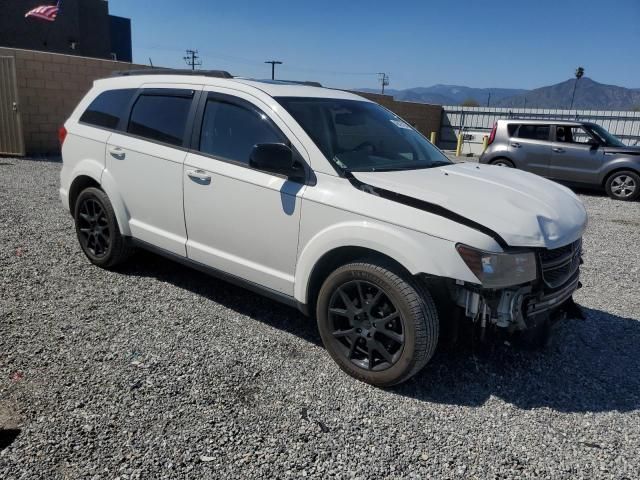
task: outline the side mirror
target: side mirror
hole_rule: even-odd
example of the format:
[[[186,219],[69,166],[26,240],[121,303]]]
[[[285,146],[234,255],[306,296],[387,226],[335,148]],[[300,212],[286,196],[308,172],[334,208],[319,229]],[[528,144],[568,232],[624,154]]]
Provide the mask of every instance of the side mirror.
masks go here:
[[[267,143],[263,144],[258,144],[254,146],[250,155],[249,165],[256,169],[272,173],[280,174],[289,177],[299,177],[303,176],[303,172],[302,168],[298,166],[294,160],[293,152],[290,147],[282,143]]]
[[[600,142],[595,139],[592,138],[587,141],[587,143],[591,149],[596,149],[600,146]]]

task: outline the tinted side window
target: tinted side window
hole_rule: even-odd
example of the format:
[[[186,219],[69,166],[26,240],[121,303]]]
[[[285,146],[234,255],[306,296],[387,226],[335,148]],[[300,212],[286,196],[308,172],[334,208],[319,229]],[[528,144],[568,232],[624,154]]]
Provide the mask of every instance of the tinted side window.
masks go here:
[[[550,125],[521,125],[517,133],[518,138],[538,140],[549,140]]]
[[[183,144],[188,115],[192,99],[184,96],[146,95],[142,93],[135,103],[132,110],[127,132],[149,139],[178,146]]]
[[[204,153],[248,164],[251,151],[256,144],[263,143],[278,143],[284,140],[272,125],[267,116],[254,110],[232,103],[219,100],[209,99],[206,105],[202,125],[199,150]]]
[[[94,126],[112,129],[116,128],[127,106],[136,90],[134,89],[121,89],[103,92],[92,102],[80,118],[80,122],[86,123]]]

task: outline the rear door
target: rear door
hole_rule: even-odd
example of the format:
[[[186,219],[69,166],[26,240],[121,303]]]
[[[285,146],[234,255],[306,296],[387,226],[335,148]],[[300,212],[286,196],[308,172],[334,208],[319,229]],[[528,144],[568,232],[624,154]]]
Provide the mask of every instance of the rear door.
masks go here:
[[[550,165],[549,176],[556,180],[586,184],[599,183],[599,174],[604,158],[604,150],[594,138],[581,126],[554,125],[555,140],[553,144],[553,154]]]
[[[121,195],[128,213],[132,237],[182,256],[186,256],[186,233],[184,221],[182,182],[182,171],[187,149],[196,102],[201,86],[173,84],[148,86],[139,90],[133,100],[128,118],[123,119],[119,129],[109,137],[106,155],[106,168],[114,180]]]
[[[549,172],[548,168],[552,153],[552,148],[550,136],[550,125],[544,125],[523,123],[521,124],[512,124],[508,126],[510,135],[509,144],[509,151],[511,159],[514,161],[516,167],[542,176],[548,176]]]

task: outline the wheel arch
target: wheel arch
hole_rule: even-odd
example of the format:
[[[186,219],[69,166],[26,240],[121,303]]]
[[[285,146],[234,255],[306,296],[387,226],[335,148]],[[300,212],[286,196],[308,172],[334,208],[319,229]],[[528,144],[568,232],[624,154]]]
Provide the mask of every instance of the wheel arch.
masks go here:
[[[630,171],[634,173],[640,177],[640,168],[635,165],[616,165],[615,167],[608,171],[604,174],[600,185],[604,188],[609,179],[615,174],[624,171]]]
[[[96,179],[88,175],[84,174],[76,177],[72,182],[69,189],[69,208],[72,214],[72,216],[75,209],[75,205],[78,197],[81,192],[87,188],[91,187],[100,188],[100,183]]]
[[[411,275],[411,273],[399,262],[390,256],[379,251],[370,248],[359,246],[341,246],[328,251],[322,255],[314,265],[306,282],[305,303],[309,312],[315,311],[315,302],[319,291],[325,279],[335,270],[341,266],[354,261],[370,258],[378,260],[390,265],[402,272]]]
[[[458,255],[452,242],[443,239],[385,224],[379,224],[369,221],[355,221],[333,225],[319,232],[308,241],[301,250],[297,262],[294,285],[294,298],[310,311],[315,300],[315,293],[328,274],[339,266],[354,260],[374,256],[397,267],[398,270],[412,276],[423,274],[474,281],[475,278]]]
[[[120,232],[123,236],[130,236],[130,232],[128,220],[129,215],[121,196],[114,181],[109,173],[101,169],[91,168],[77,168],[74,173],[68,192],[68,204],[69,210],[74,216],[75,203],[80,193],[85,189],[91,187],[98,188],[105,192],[113,206]],[[92,167],[91,163],[85,164],[85,167]]]

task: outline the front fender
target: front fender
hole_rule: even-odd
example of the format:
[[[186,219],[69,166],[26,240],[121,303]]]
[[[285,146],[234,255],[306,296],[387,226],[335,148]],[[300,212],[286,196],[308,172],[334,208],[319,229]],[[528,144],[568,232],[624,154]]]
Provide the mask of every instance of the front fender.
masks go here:
[[[307,292],[310,279],[316,263],[332,250],[343,247],[361,247],[381,253],[395,260],[412,274],[424,273],[433,275],[458,279],[478,283],[477,279],[464,263],[455,249],[455,243],[400,227],[374,222],[370,220],[357,220],[334,224],[316,233],[304,246],[299,255],[295,275],[294,298],[304,304],[308,303]]]
[[[604,170],[600,174],[599,179],[599,183],[603,184],[606,178],[614,171],[626,169],[628,170],[632,170],[640,174],[640,157],[636,156],[626,157],[628,156],[622,156],[622,157],[611,160],[606,163]]]

